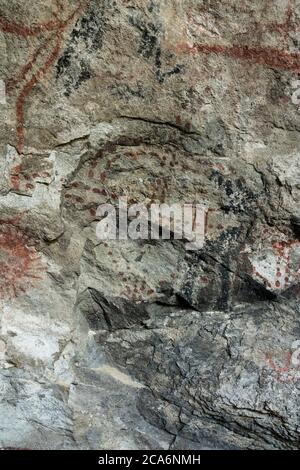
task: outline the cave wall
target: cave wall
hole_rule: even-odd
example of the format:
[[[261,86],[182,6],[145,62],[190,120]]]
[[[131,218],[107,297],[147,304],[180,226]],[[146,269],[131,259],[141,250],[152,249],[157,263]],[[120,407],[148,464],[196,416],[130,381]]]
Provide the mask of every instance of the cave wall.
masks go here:
[[[121,0],[35,0],[0,0],[0,447],[5,448],[64,449],[293,449],[299,447],[299,365],[296,346],[299,338],[300,252],[300,101],[298,97],[300,66],[300,3],[296,0]],[[203,203],[207,209],[204,247],[188,252],[183,240],[97,240],[97,207],[104,203],[116,204],[121,195],[132,203]]]

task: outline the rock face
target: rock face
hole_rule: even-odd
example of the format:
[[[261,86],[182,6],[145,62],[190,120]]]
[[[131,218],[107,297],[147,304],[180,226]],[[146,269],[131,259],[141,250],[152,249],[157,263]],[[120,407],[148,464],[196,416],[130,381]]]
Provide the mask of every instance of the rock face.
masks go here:
[[[0,391],[0,448],[68,449],[299,449],[300,316],[300,111],[300,5],[296,0],[195,1],[137,0],[118,2],[111,0],[0,0]],[[132,203],[197,203],[206,206],[205,243],[201,250],[187,251],[183,240],[100,240],[96,238],[97,207],[105,202],[116,206],[121,195]]]

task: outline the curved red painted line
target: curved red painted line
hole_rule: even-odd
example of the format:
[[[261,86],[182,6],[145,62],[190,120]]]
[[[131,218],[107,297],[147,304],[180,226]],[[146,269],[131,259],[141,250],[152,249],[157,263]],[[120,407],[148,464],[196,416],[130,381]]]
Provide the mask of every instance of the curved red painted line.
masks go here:
[[[24,108],[26,99],[32,89],[43,77],[58,58],[63,38],[64,31],[73,19],[89,4],[89,0],[81,1],[78,6],[64,21],[58,17],[63,14],[64,10],[63,2],[57,0],[57,12],[53,13],[57,20],[43,23],[34,27],[29,27],[18,24],[14,22],[10,22],[4,18],[0,17],[0,30],[20,36],[27,37],[40,35],[46,31],[58,33],[57,41],[47,61],[29,81],[24,86],[20,92],[17,101],[16,111],[18,144],[17,145],[18,151],[22,154],[24,147]],[[198,54],[209,55],[213,54],[226,56],[241,60],[245,60],[271,68],[282,70],[289,70],[295,72],[300,72],[300,54],[289,52],[283,49],[278,49],[267,47],[241,45],[201,44],[190,45],[186,43],[176,45],[176,52],[185,52],[191,54]],[[21,81],[25,79],[27,74],[31,71],[43,49],[41,44],[33,55],[29,62],[24,66],[17,78],[10,81],[9,87],[13,87]],[[291,27],[291,23],[292,11],[290,5],[287,12],[287,20],[278,27],[287,28]]]
[[[44,23],[32,28],[28,27],[9,21],[2,17],[0,17],[0,29],[4,32],[9,33],[23,37],[30,37],[37,36],[46,31],[52,31],[59,28],[61,26],[61,22],[55,21]]]
[[[29,73],[32,69],[41,53],[45,50],[45,47],[49,44],[49,40],[53,39],[49,35],[45,40],[36,50],[32,56],[30,60],[21,70],[16,77],[9,80],[8,80],[6,89],[7,88],[8,94],[14,88],[22,81],[26,78],[27,73]]]
[[[79,2],[79,6],[68,16],[66,20],[60,20],[45,22],[33,27],[29,27],[10,21],[3,17],[0,17],[0,29],[4,32],[9,33],[23,37],[32,37],[37,36],[46,31],[53,31],[67,26],[69,22],[73,19],[75,15],[85,7],[89,3],[86,1],[84,2]],[[60,4],[60,12],[64,11],[63,10],[63,6],[64,5]]]
[[[265,355],[267,361],[272,369],[276,372],[277,376],[277,380],[282,383],[288,383],[292,382],[296,380],[296,377],[289,375],[285,378],[282,377],[283,374],[290,374],[294,371],[293,370],[291,366],[292,358],[292,353],[288,352],[286,359],[285,365],[282,367],[276,365],[272,357],[269,353]]]
[[[272,368],[273,369],[277,372],[282,373],[291,371],[290,370],[292,354],[290,351],[287,355],[286,363],[284,367],[280,367],[275,364],[270,354],[267,354],[266,356],[267,360]]]
[[[59,54],[61,48],[61,44],[63,36],[63,30],[61,30],[57,39],[56,44],[50,56],[46,62],[22,89],[18,97],[16,106],[17,128],[17,132],[18,140],[17,149],[19,153],[22,153],[24,148],[25,135],[24,132],[24,123],[25,119],[24,114],[25,101],[27,97],[33,88],[41,79],[56,60]]]
[[[60,52],[65,30],[76,16],[86,8],[90,0],[80,1],[78,7],[64,20],[58,18],[64,13],[64,7],[62,1],[56,0],[57,10],[54,15],[58,20],[40,24],[32,28],[21,25],[14,22],[10,22],[0,16],[0,30],[19,36],[26,37],[38,36],[47,31],[57,33],[56,42],[47,60],[29,80],[25,84],[18,94],[16,106],[17,149],[20,154],[24,151],[25,135],[24,125],[25,119],[25,104],[27,97],[33,88],[44,76],[58,58]],[[39,57],[46,48],[46,42],[53,38],[49,35],[36,50],[31,58],[16,77],[8,81],[8,91],[10,91],[21,82],[26,79],[26,75],[31,72]]]

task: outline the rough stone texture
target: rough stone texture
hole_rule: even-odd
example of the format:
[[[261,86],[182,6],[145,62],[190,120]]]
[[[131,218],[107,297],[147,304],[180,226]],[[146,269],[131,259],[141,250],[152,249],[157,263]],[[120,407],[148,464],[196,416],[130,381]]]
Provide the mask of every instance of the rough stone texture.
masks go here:
[[[300,71],[300,3],[296,0],[131,0],[120,2],[112,0],[0,0],[0,363],[0,447],[44,449],[294,449],[299,447],[299,365],[292,361],[293,343],[300,339],[299,310],[300,280],[300,112],[292,96]],[[124,194],[133,202],[202,203],[208,208],[205,247],[195,252],[187,252],[183,241],[108,241],[101,244],[96,238],[96,208],[103,202],[115,203]]]

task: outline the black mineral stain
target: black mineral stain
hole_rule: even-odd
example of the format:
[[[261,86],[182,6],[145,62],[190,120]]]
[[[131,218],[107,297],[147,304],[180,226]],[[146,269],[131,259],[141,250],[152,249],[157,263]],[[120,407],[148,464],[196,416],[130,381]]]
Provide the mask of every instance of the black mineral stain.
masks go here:
[[[158,21],[157,22],[145,21],[139,16],[129,16],[129,23],[138,30],[140,37],[140,43],[138,49],[138,53],[148,60],[154,59],[155,75],[159,83],[163,84],[167,78],[180,73],[184,71],[184,66],[180,64],[176,64],[171,70],[163,71],[162,60],[163,52],[160,43],[160,36],[162,33],[162,29]],[[173,54],[169,54],[171,59],[173,58]],[[148,11],[153,11],[153,8]]]
[[[159,43],[158,37],[161,29],[159,25],[157,25],[152,22],[144,22],[141,18],[133,16],[129,16],[129,23],[136,28],[139,32],[141,37],[139,46],[138,51],[143,57],[148,58],[153,57]]]
[[[180,73],[184,70],[184,66],[179,64],[178,64],[173,68],[170,70],[166,72],[162,72],[161,50],[161,49],[159,45],[156,51],[155,61],[156,69],[156,76],[159,83],[164,83],[165,79],[171,77],[169,76],[175,75]]]
[[[254,193],[247,187],[245,179],[243,177],[230,179],[225,179],[223,175],[217,170],[213,170],[210,176],[210,180],[215,181],[218,187],[223,193],[225,197],[221,206],[222,210],[226,213],[236,213],[234,214],[242,213],[250,215],[254,215],[258,208],[257,203],[259,195]]]
[[[208,309],[215,309],[225,311],[240,303],[249,303],[253,304],[257,302],[275,300],[277,299],[277,295],[269,291],[252,279],[248,272],[247,263],[241,252],[247,238],[247,229],[240,227],[234,227],[223,232],[218,239],[213,241],[207,240],[204,248],[196,252],[188,253],[185,259],[188,265],[184,280],[178,292],[175,292],[181,303],[186,302],[189,308],[194,308],[200,311],[204,311]],[[201,285],[203,276],[207,278]],[[201,271],[201,278],[198,277]]]
[[[93,76],[89,61],[89,57],[98,50],[102,48],[103,42],[103,37],[107,20],[107,10],[113,3],[108,0],[100,3],[93,2],[83,16],[77,22],[70,36],[65,49],[56,66],[56,79],[62,78],[65,88],[64,96],[70,96],[73,91],[79,88],[82,83],[88,80]],[[84,58],[80,56],[83,52]]]

